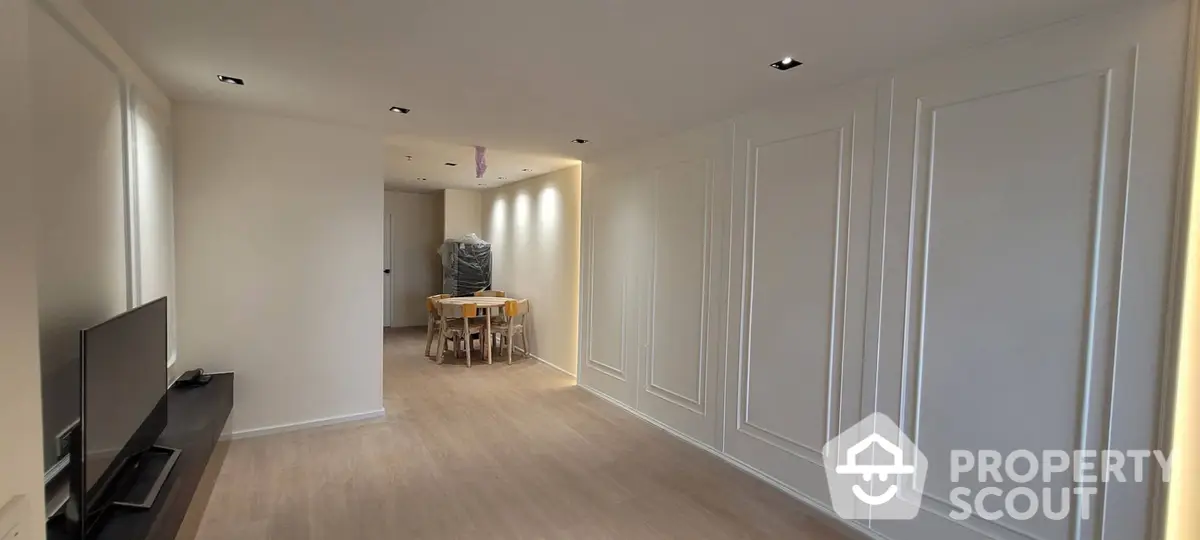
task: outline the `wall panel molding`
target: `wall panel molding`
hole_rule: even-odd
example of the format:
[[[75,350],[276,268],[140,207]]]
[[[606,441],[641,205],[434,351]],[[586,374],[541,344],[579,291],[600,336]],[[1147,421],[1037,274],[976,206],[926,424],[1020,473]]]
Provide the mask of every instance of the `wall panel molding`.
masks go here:
[[[1144,483],[1109,483],[1092,498],[1093,518],[1082,520],[1077,497],[1069,521],[950,521],[946,453],[952,449],[1140,449],[1154,446],[1160,431],[1164,331],[1183,79],[1185,2],[1177,1],[1105,11],[898,69],[885,77],[789,98],[734,118],[729,125],[727,187],[720,158],[705,202],[701,328],[665,329],[662,261],[671,255],[664,238],[699,241],[702,231],[682,229],[686,220],[641,205],[638,218],[670,231],[647,247],[633,234],[611,250],[651,263],[629,265],[627,323],[632,325],[626,369],[636,390],[622,395],[583,379],[582,384],[804,496],[809,505],[830,509],[821,449],[827,439],[875,410],[890,415],[923,449],[936,469],[927,480],[924,513],[911,523],[871,522],[871,534],[894,540],[1091,540],[1147,537],[1159,514],[1160,489]],[[672,167],[718,154],[695,145],[695,131],[643,145],[595,164],[604,178],[621,177],[620,202],[635,206],[664,195],[646,187],[671,184]],[[652,352],[666,340],[703,340],[701,389],[719,379],[722,393],[692,393],[694,362]],[[619,189],[590,185],[596,200]],[[1076,487],[1072,478],[1055,479],[1048,486]],[[691,213],[699,212],[699,194],[690,193]],[[606,218],[594,212],[598,235]]]
[[[1119,232],[1126,228],[1123,199],[1128,189],[1128,175],[1120,175],[1117,186],[1106,186],[1106,158],[1112,150],[1110,144],[1112,95],[1112,69],[1080,74],[932,106],[918,98],[915,108],[918,127],[928,123],[928,130],[919,128],[918,148],[927,148],[912,186],[912,196],[918,210],[912,213],[911,230],[915,245],[907,264],[913,273],[910,279],[916,297],[909,309],[916,312],[913,340],[914,359],[903,382],[901,428],[921,446],[921,390],[923,378],[927,272],[929,253],[928,241],[935,212],[934,184],[932,163],[937,152],[937,120],[940,111],[1010,94],[1083,79],[1094,79],[1100,84],[1103,96],[1100,103],[1101,129],[1105,135],[1097,139],[1097,173],[1091,187],[1096,196],[1091,212],[1090,258],[1093,262],[1088,281],[1088,308],[1082,316],[1093,333],[1099,319],[1097,299],[1104,293],[1099,290],[1101,269],[1106,254],[1111,262],[1120,263],[1111,253],[1100,253],[1105,240],[1118,244],[1111,250],[1118,254],[1123,250],[1124,236]],[[1089,426],[1088,418],[1101,408],[1111,413],[1111,394],[1084,392],[1078,404],[1077,414],[1081,420],[1078,434],[1079,448],[1110,448],[1107,444],[1096,445],[1094,441],[1106,437],[1094,432],[1097,428],[1109,433],[1111,418],[1107,413],[1101,417],[1107,419],[1102,426]],[[1112,374],[1116,360],[1114,348],[1097,367],[1097,341],[1116,342],[1116,327],[1101,336],[1094,336],[1080,361],[1083,388],[1090,388],[1097,383],[1110,389],[1113,385]],[[1020,524],[1000,521],[991,523],[1021,538],[1036,540],[1053,540],[1022,530]],[[926,501],[936,503],[938,513],[946,515],[954,509],[947,495],[926,492]],[[1114,239],[1103,234],[1113,235],[1114,231],[1101,226],[1100,219],[1120,208],[1121,212]],[[1116,306],[1120,305],[1120,282],[1112,278],[1111,302],[1105,304]],[[1078,521],[1077,509],[1082,502],[1077,499],[1072,508],[1071,520]],[[1076,524],[1072,539],[1081,540],[1082,527]],[[1119,131],[1128,132],[1134,119],[1130,114],[1128,121]],[[1132,150],[1127,146],[1121,151],[1128,156]],[[1129,72],[1136,72],[1136,59]],[[1102,504],[1098,513],[1103,520]],[[1081,486],[1076,481],[1071,488]]]
[[[868,248],[870,244],[870,209],[873,190],[872,160],[879,84],[871,81],[815,97],[788,108],[789,114],[779,115],[778,109],[749,114],[738,120],[736,224],[734,251],[741,255],[732,272],[737,312],[731,313],[728,331],[737,348],[730,346],[725,451],[799,489],[826,497],[822,447],[848,423],[861,420]]]
[[[604,175],[616,170],[626,184],[619,199],[628,228],[622,242],[629,276],[627,304],[629,364],[625,374],[637,373],[632,397],[625,403],[715,448],[721,446],[720,427],[724,422],[723,365],[725,309],[728,223],[728,188],[734,124],[726,122],[697,128],[679,136],[651,143],[632,156],[595,165]]]
[[[712,226],[713,194],[715,183],[715,162],[710,156],[704,156],[697,159],[683,161],[656,169],[653,195],[656,208],[654,213],[656,222],[654,237],[651,274],[653,278],[650,295],[650,354],[647,361],[647,374],[644,390],[658,397],[690,410],[701,416],[706,415],[708,410],[706,395],[709,355],[707,344],[709,337],[708,327],[710,306],[709,281],[711,271],[709,261],[712,244],[711,230]],[[657,223],[666,216],[657,205],[665,198],[685,197],[685,193],[663,193],[663,173],[670,167],[686,167],[693,164],[701,164],[703,171],[703,216],[700,243],[701,247],[700,286],[696,292],[699,298],[700,310],[694,314],[681,306],[686,305],[669,301],[664,305],[659,305],[657,299],[660,277],[660,243],[664,241]],[[697,352],[694,369],[697,382],[693,396],[685,394],[686,389],[671,389],[655,380],[656,354],[656,342],[676,343],[675,336],[659,336],[659,322],[663,317],[696,319],[697,333]],[[667,238],[665,242],[682,241]]]
[[[1172,27],[1182,3],[1087,19],[1011,39],[968,55],[924,64],[896,75],[889,190],[881,213],[886,221],[878,334],[878,401],[880,410],[893,415],[935,464],[952,448],[1026,449],[1152,449],[1160,381],[1162,312],[1170,244],[1175,129],[1177,87],[1180,28]],[[921,538],[966,537],[1047,540],[1097,540],[1102,537],[1142,537],[1154,517],[1153,486],[1146,483],[1100,483],[1096,497],[1073,499],[1068,521],[952,521],[947,517],[949,480],[944,471],[927,479]],[[888,536],[908,539],[898,528],[881,522],[876,528]],[[1004,389],[1025,388],[1022,400],[1004,398]],[[1053,486],[1078,487],[1071,478],[1055,478]],[[1092,517],[1084,521],[1078,510],[1086,502],[1092,506]]]
[[[850,241],[844,233],[845,220],[841,209],[847,206],[850,193],[847,163],[853,157],[847,155],[847,140],[853,131],[853,114],[846,125],[780,140],[757,143],[748,150],[757,164],[760,150],[766,146],[830,134],[834,135],[838,142],[837,149],[836,200],[832,202],[837,209],[833,225],[834,235],[829,241],[835,268],[831,271],[829,288],[831,292],[828,306],[830,326],[827,354],[828,358],[824,379],[828,382],[821,442],[831,439],[841,428],[837,412],[840,403],[842,366],[844,359],[841,350],[842,327],[839,314],[845,311],[845,254],[849,251],[842,246]],[[748,376],[752,366],[754,325],[752,315],[753,311],[755,263],[758,246],[756,239],[759,176],[752,172],[748,182],[749,248],[747,257],[743,262],[749,296],[748,309],[744,312],[746,332],[743,358],[739,363],[740,377],[745,383],[739,386],[739,413],[737,419],[737,430],[798,456],[816,463],[821,462],[821,447],[805,443],[756,423],[751,419],[753,388]],[[777,245],[766,249],[779,249]]]
[[[605,373],[622,381],[626,381],[625,369],[626,363],[627,334],[625,330],[627,324],[625,313],[628,306],[628,284],[627,279],[623,279],[621,289],[621,312],[620,324],[622,328],[620,332],[620,346],[621,354],[617,355],[618,362],[619,366],[614,366],[610,364],[596,360],[591,351],[592,343],[589,339],[588,346],[588,353],[586,360],[589,367]],[[589,311],[589,323],[591,319],[591,314]]]

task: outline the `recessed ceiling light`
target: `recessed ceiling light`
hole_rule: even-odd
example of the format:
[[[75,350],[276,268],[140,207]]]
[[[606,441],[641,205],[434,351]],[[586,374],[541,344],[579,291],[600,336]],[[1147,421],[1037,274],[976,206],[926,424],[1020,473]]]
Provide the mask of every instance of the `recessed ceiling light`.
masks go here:
[[[393,106],[388,110],[395,113],[408,114],[412,109],[395,106]]]
[[[217,80],[223,83],[236,85],[240,86],[244,86],[244,80],[239,78],[223,75],[218,75]]]
[[[457,163],[450,162],[446,162],[445,165],[448,166],[452,167],[457,166]]]
[[[585,139],[578,138],[571,141],[572,142],[576,144],[585,144],[589,142],[589,141]]]
[[[782,59],[771,64],[771,67],[781,71],[785,71],[802,65],[804,64],[789,56],[787,56]]]

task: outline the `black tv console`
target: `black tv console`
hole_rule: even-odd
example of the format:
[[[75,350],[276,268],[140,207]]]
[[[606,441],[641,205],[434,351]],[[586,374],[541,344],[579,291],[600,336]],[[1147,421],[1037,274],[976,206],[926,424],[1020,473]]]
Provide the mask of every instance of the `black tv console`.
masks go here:
[[[224,456],[224,451],[218,445],[233,406],[234,374],[213,374],[211,382],[205,386],[190,388],[173,387],[169,391],[169,421],[157,444],[181,450],[171,473],[166,479],[153,505],[147,510],[113,508],[105,513],[87,540],[173,540],[179,537],[198,489],[205,498],[212,486],[203,484],[212,482]],[[57,527],[53,519],[47,527],[47,540],[79,540]]]

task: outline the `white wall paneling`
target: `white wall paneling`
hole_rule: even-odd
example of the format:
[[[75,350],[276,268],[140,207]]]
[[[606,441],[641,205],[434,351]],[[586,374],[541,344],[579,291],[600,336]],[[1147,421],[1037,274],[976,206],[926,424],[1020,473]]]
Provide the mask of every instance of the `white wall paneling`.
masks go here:
[[[647,256],[637,258],[638,300],[643,311],[638,343],[642,344],[637,402],[641,411],[695,439],[715,447],[720,439],[718,419],[722,416],[721,357],[724,347],[725,264],[728,242],[728,210],[732,125],[727,123],[701,129],[652,148],[643,162],[651,165],[636,177],[647,204],[639,207],[650,212],[642,233]]]
[[[793,97],[723,124],[632,149],[585,165],[581,382],[793,489],[818,508],[829,506],[821,449],[828,439],[875,410],[891,415],[928,455],[930,465],[922,516],[915,521],[868,524],[880,536],[900,540],[982,539],[1073,540],[1146,537],[1158,513],[1151,483],[1109,483],[1087,501],[1075,500],[1073,518],[958,522],[948,519],[950,450],[1153,449],[1158,424],[1166,294],[1184,69],[1186,2],[1176,1],[1106,11],[926,62],[826,93]],[[1068,477],[1032,487],[1074,488]],[[721,372],[723,393],[706,391]],[[1084,502],[1094,510],[1091,520],[1077,515]]]
[[[582,368],[579,377],[582,383],[629,405],[636,403],[639,345],[639,329],[636,322],[640,314],[633,254],[641,250],[638,231],[645,230],[645,197],[640,197],[632,179],[616,166],[609,168],[599,165],[584,167],[582,218],[581,281],[581,333],[580,352]]]
[[[818,99],[802,100],[737,119],[737,130],[733,249],[736,284],[730,334],[738,337],[736,352],[728,366],[725,441],[727,453],[827,503],[821,450],[827,440],[859,420],[863,329],[875,118],[877,95],[874,84],[866,84]]]
[[[1010,40],[968,55],[923,66],[898,74],[887,209],[884,282],[880,330],[879,409],[894,416],[934,463],[948,463],[951,449],[1137,449],[1153,447],[1158,389],[1178,123],[1181,100],[1185,5],[1181,2],[1134,13],[1078,22]],[[980,536],[1045,540],[1142,537],[1148,526],[1149,484],[1113,484],[1092,500],[1093,519],[953,523],[943,519],[922,519],[920,537]],[[948,467],[934,468],[927,479],[925,510],[944,515],[949,488]],[[1075,487],[1065,478],[1039,487]]]
[[[724,271],[728,255],[729,178],[733,125],[727,122],[710,126],[642,148],[634,155],[585,167],[582,257],[588,269],[581,278],[583,384],[602,391],[705,444],[718,447],[723,406],[724,307],[728,289]]]

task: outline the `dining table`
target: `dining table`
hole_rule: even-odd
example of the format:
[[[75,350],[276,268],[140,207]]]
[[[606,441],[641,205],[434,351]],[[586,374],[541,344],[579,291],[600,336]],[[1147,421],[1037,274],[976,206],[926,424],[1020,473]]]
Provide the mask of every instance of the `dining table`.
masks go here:
[[[468,304],[474,304],[478,309],[483,310],[485,321],[485,336],[482,342],[485,352],[485,358],[490,363],[492,358],[491,331],[492,309],[503,308],[507,301],[516,301],[512,298],[502,297],[472,296],[467,297],[459,297],[445,298],[438,301],[440,303],[445,304],[462,306]],[[468,338],[466,346],[470,346]]]

